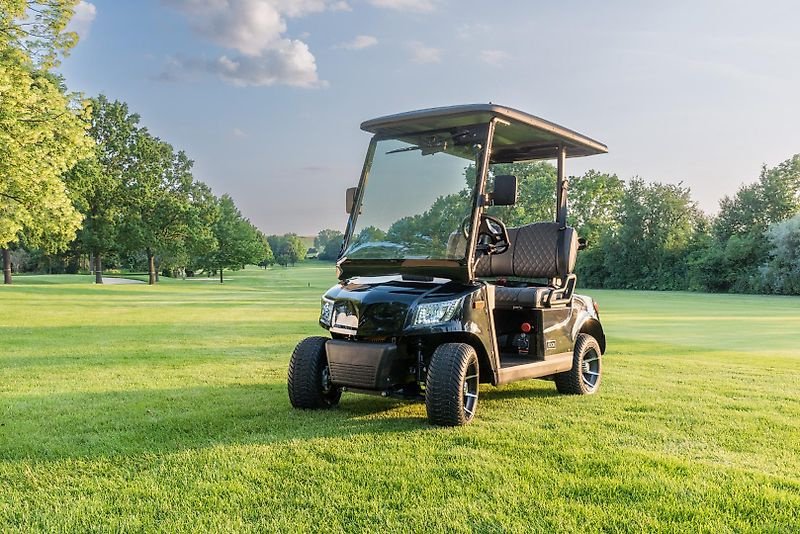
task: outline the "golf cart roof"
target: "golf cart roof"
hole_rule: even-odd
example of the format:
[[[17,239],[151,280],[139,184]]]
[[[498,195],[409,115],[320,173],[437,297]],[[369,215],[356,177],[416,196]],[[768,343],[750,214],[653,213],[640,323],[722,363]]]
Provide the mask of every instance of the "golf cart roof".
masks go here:
[[[452,106],[426,109],[384,116],[366,121],[361,124],[361,130],[382,135],[398,135],[463,127],[488,122],[493,118],[497,118],[501,121],[497,126],[493,142],[492,163],[504,163],[518,161],[556,158],[559,144],[565,144],[567,157],[585,156],[606,153],[607,149],[606,145],[576,132],[540,118],[515,109],[489,103]]]

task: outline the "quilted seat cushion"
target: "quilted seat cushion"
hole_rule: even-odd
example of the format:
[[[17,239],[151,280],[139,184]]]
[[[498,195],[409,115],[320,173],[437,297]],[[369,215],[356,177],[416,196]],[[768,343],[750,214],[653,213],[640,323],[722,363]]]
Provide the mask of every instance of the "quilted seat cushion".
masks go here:
[[[480,257],[476,265],[476,272],[478,276],[488,277],[493,276],[515,276],[529,278],[550,278],[563,277],[573,272],[577,255],[577,235],[572,227],[561,228],[557,222],[538,222],[516,228],[509,228],[509,249],[504,253]]]
[[[516,307],[544,307],[547,296],[552,290],[552,288],[544,287],[515,287],[495,286],[495,307],[503,309],[508,309]]]

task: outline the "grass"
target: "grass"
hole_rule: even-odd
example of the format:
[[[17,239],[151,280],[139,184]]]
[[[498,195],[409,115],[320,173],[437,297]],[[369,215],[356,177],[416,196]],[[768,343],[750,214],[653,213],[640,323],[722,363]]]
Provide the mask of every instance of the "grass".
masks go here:
[[[285,374],[289,353],[302,336],[322,333],[316,324],[320,294],[335,281],[331,267],[311,264],[293,269],[248,270],[230,274],[230,283],[169,280],[155,288],[142,285],[92,286],[90,277],[18,277],[14,286],[0,287],[0,531],[367,531],[624,531],[800,531],[800,298],[639,292],[587,291],[599,300],[609,345],[601,394],[582,398],[558,396],[550,382],[531,381],[500,388],[482,387],[478,418],[468,428],[440,429],[426,425],[424,405],[345,393],[339,408],[329,412],[292,411],[286,396]]]

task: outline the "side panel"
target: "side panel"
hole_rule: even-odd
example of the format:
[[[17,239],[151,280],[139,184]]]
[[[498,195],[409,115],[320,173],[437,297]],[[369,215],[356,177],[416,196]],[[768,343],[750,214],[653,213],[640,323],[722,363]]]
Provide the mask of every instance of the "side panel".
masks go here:
[[[540,348],[545,359],[558,354],[568,353],[572,353],[575,339],[573,333],[574,316],[576,315],[572,307],[569,306],[561,308],[546,308],[541,310],[541,315],[542,321],[539,338]]]

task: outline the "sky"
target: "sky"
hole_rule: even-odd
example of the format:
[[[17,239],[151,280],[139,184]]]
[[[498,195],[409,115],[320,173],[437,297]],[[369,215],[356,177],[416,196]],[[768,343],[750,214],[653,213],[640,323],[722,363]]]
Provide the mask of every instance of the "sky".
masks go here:
[[[722,196],[733,194],[742,183],[756,181],[762,165],[772,166],[800,152],[800,4],[796,0],[643,2],[635,1],[421,0],[81,0],[71,26],[82,38],[60,69],[71,90],[125,101],[154,135],[185,151],[195,163],[195,177],[209,184],[218,195],[229,193],[246,216],[267,234],[291,232],[309,236],[324,228],[345,228],[344,190],[357,184],[369,136],[358,128],[362,121],[385,114],[446,105],[491,102],[520,109],[588,135],[608,145],[610,154],[570,160],[566,170],[575,176],[589,169],[689,186],[702,209],[713,214]]]

